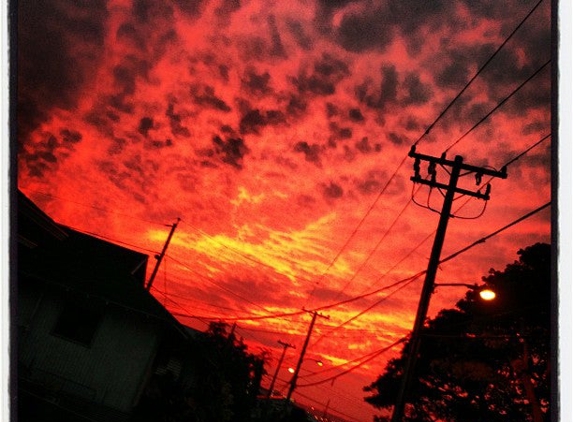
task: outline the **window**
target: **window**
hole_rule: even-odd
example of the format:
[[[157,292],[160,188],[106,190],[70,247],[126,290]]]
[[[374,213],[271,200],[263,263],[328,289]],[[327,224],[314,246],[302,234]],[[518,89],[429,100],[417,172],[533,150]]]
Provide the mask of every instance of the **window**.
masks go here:
[[[75,302],[67,302],[57,320],[52,332],[52,334],[83,345],[89,347],[93,339],[102,316],[101,311],[92,309],[88,306],[82,306]]]

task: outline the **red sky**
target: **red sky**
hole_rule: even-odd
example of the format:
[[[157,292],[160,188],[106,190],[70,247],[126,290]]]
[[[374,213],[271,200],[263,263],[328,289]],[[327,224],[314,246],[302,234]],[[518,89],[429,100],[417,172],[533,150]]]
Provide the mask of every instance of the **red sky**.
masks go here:
[[[295,399],[324,409],[330,397],[329,408],[350,420],[367,421],[378,411],[363,403],[363,387],[376,379],[399,346],[338,379],[312,387],[303,385],[327,379],[403,337],[411,329],[423,279],[381,290],[426,268],[439,215],[411,200],[439,211],[443,198],[439,191],[412,185],[413,160],[406,156],[416,140],[418,153],[464,157],[467,164],[498,169],[518,156],[507,168],[508,178],[492,180],[491,201],[456,197],[454,218],[450,220],[442,256],[449,255],[547,203],[551,198],[551,136],[551,74],[550,1],[543,1],[442,117],[438,117],[534,7],[538,1],[443,1],[309,0],[289,1],[201,0],[189,1],[51,1],[18,1],[18,187],[56,221],[153,255],[161,250],[171,224],[181,219],[151,292],[185,323],[204,330],[207,318],[238,322],[237,331],[257,354],[260,346],[273,352],[268,371],[272,376],[280,354],[277,339],[297,345],[288,352],[276,386],[286,392],[287,366],[295,364],[311,318],[307,313],[270,319],[262,317],[319,309],[330,319],[318,318],[306,356],[326,362],[318,374],[310,359],[304,363]],[[516,250],[537,242],[550,242],[551,212],[550,206],[442,265],[436,282],[478,283],[490,268],[501,269],[517,258]],[[430,314],[451,306],[466,293],[464,289],[439,288],[432,299]],[[478,189],[472,174],[460,181],[468,189]],[[360,300],[339,303],[380,289]],[[438,177],[447,184],[447,174],[439,168]],[[336,328],[367,309],[352,322]]]

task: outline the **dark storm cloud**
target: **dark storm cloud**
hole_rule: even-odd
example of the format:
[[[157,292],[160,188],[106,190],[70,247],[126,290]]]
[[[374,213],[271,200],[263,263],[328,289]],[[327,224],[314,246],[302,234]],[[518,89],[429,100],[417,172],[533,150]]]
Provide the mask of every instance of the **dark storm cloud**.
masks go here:
[[[471,15],[478,17],[482,17],[490,19],[499,19],[511,17],[515,15],[514,8],[511,1],[499,2],[488,0],[463,0],[463,2],[470,11]],[[523,2],[521,0],[517,0]]]
[[[357,150],[365,154],[367,154],[381,151],[382,147],[380,143],[374,143],[376,144],[372,145],[369,140],[368,137],[363,137],[361,140],[355,143],[355,146]]]
[[[325,77],[331,77],[336,80],[340,80],[347,76],[351,75],[350,74],[348,66],[344,61],[340,60],[328,53],[323,53],[322,58],[315,62],[314,68],[316,73]]]
[[[335,93],[337,83],[350,75],[349,67],[345,62],[328,53],[324,53],[321,58],[314,63],[311,75],[302,69],[297,78],[291,78],[291,82],[295,85],[300,93],[305,93],[309,92],[316,95],[327,96]]]
[[[137,21],[144,23],[154,20],[157,16],[164,17],[173,17],[173,9],[170,5],[165,2],[159,2],[152,0],[134,0],[132,5],[132,9],[133,15]]]
[[[129,23],[123,23],[118,29],[116,33],[116,39],[120,42],[131,45],[136,49],[143,51],[145,48],[145,42],[142,36],[138,32],[133,24]]]
[[[309,144],[305,141],[301,141],[294,145],[294,151],[297,152],[303,153],[305,157],[305,160],[313,163],[320,167],[321,163],[320,154],[322,150],[321,146],[317,144]]]
[[[382,76],[382,81],[380,87],[380,102],[393,102],[397,99],[398,79],[398,74],[394,66],[383,66],[381,70]]]
[[[347,50],[353,52],[361,52],[371,49],[376,49],[382,51],[390,44],[394,37],[393,24],[382,18],[382,14],[370,13],[359,15],[352,13],[344,16],[339,27],[337,37],[341,46]]]
[[[367,5],[361,9],[353,8],[344,14],[336,33],[336,39],[341,46],[349,51],[356,52],[362,52],[370,50],[384,51],[390,44],[396,36],[402,36],[410,54],[414,55],[418,54],[426,41],[423,31],[428,28],[433,32],[437,32],[441,29],[447,27],[451,32],[467,27],[467,22],[451,11],[450,2],[439,0],[430,1],[408,0],[383,2],[376,6]]]
[[[207,0],[174,0],[174,2],[179,8],[182,11],[189,17],[196,18],[200,17],[202,13],[207,2]],[[229,0],[223,0],[224,3],[229,3]],[[149,1],[155,1],[151,0]]]
[[[221,64],[221,65],[218,66],[219,73],[223,80],[227,82],[229,81],[229,67],[226,65]]]
[[[272,91],[269,84],[271,77],[269,73],[265,72],[259,75],[254,68],[250,67],[246,69],[243,77],[241,81],[242,87],[252,94],[260,96],[268,94]]]
[[[212,140],[215,147],[215,151],[222,161],[238,169],[242,169],[242,164],[243,158],[249,151],[248,147],[245,144],[243,139],[239,138],[230,138],[225,141],[217,135],[212,138]]]
[[[424,104],[428,102],[432,95],[432,90],[430,84],[425,84],[421,82],[418,75],[413,73],[409,73],[406,77],[404,81],[404,89],[406,90],[406,94],[404,98],[401,102],[404,105],[419,105]]]
[[[364,117],[360,109],[356,108],[353,108],[349,110],[349,117],[351,121],[356,122],[362,122],[364,121]]]
[[[337,123],[333,122],[332,121],[329,125],[329,130],[330,128],[331,135],[329,139],[336,140],[344,140],[352,138],[352,128],[348,127],[340,127]]]
[[[366,196],[381,192],[385,187],[390,195],[401,193],[404,189],[404,183],[403,179],[393,179],[397,182],[388,185],[389,176],[384,170],[369,170],[360,178],[353,179],[353,184],[360,193]]]
[[[546,66],[538,75],[525,85],[507,102],[503,105],[502,112],[507,112],[510,117],[516,117],[522,115],[527,110],[545,110],[550,109],[552,100],[551,95],[551,79],[550,66]]]
[[[182,125],[182,120],[180,115],[174,112],[174,104],[170,103],[166,111],[166,115],[169,119],[170,128],[173,135],[177,137],[179,136],[188,138],[190,136],[190,132],[188,128]]]
[[[456,88],[463,87],[465,83],[469,80],[469,67],[462,65],[461,61],[456,61],[444,67],[443,67],[441,71],[436,75],[434,80],[439,88]]]
[[[117,111],[129,114],[133,114],[134,106],[131,97],[136,91],[137,82],[137,78],[148,79],[148,74],[151,66],[148,61],[139,59],[133,56],[129,56],[124,58],[121,64],[116,65],[112,71],[116,93],[106,97],[107,104]]]
[[[281,33],[274,15],[269,15],[267,18],[267,28],[268,32],[264,32],[262,26],[257,34],[253,33],[251,36],[242,38],[238,40],[237,45],[239,49],[241,59],[247,62],[251,62],[255,61],[262,62],[268,61],[275,63],[277,58],[281,60],[287,58],[287,53],[281,37]]]
[[[264,127],[269,125],[274,126],[280,125],[286,123],[286,119],[283,113],[277,110],[269,110],[265,112],[262,112],[258,109],[248,111],[241,119],[240,124],[240,134],[259,134],[259,130]]]
[[[52,108],[73,109],[76,105],[78,94],[84,83],[90,80],[95,74],[103,49],[105,27],[107,15],[105,2],[97,0],[92,2],[39,2],[23,1],[17,2],[18,12],[17,33],[18,47],[17,51],[18,79],[17,106],[19,142],[25,142],[28,134],[44,121]]]
[[[318,4],[323,11],[325,10],[334,11],[347,5],[357,1],[358,0],[318,0]]]
[[[312,39],[306,33],[301,23],[295,20],[287,19],[286,23],[289,30],[292,35],[300,48],[306,51],[310,51],[313,45]]]
[[[542,131],[547,130],[547,125],[545,122],[541,121],[535,121],[537,122],[532,122],[524,126],[521,133],[524,135],[528,135],[536,133],[542,133]]]
[[[327,102],[326,105],[326,114],[328,118],[335,117],[333,116],[338,116],[340,113],[339,108],[334,104],[330,102]]]
[[[292,95],[289,100],[286,109],[288,116],[298,118],[306,115],[307,103],[301,95]]]
[[[375,81],[371,78],[366,79],[363,83],[357,86],[355,90],[355,94],[358,100],[369,107],[375,109],[384,109],[387,104],[393,104],[397,101],[399,81],[398,80],[398,73],[394,65],[384,65],[381,69],[381,80],[377,88]]]
[[[140,121],[138,129],[138,132],[144,136],[148,136],[148,134],[149,130],[153,128],[153,119],[149,117],[143,117]]]
[[[409,140],[408,139],[407,137],[396,132],[391,132],[388,134],[388,138],[393,144],[398,145],[403,145],[407,144]]]
[[[121,64],[117,65],[113,68],[113,75],[115,84],[123,94],[131,94],[135,93],[136,87],[136,79],[139,77],[148,80],[149,72],[152,66],[149,61],[132,56],[127,56],[122,62]]]
[[[22,155],[24,156],[28,167],[29,175],[33,176],[42,177],[46,170],[54,169],[61,158],[66,158],[75,147],[81,141],[83,137],[81,133],[75,130],[67,128],[63,128],[59,130],[59,138],[50,132],[46,132],[42,134],[43,141],[37,144],[33,153]]]
[[[109,155],[117,155],[124,151],[125,147],[127,144],[127,142],[125,138],[121,138],[116,137],[112,138],[112,144],[108,149],[108,151],[107,151]]]
[[[143,158],[139,153],[128,157],[121,161],[104,160],[97,162],[98,169],[117,187],[128,194],[135,200],[141,203],[147,203],[148,199],[152,200],[153,195],[150,195],[150,191],[155,188],[154,180],[159,166],[156,162]]]
[[[342,197],[344,192],[341,186],[333,182],[329,182],[331,183],[327,185],[323,184],[322,186],[322,190],[323,196],[327,199],[338,199]]]
[[[46,132],[42,134],[43,140],[37,144],[33,153],[24,154],[24,157],[29,176],[34,177],[42,177],[46,171],[52,170],[56,167],[58,160],[57,155],[61,145],[58,139],[52,133]]]
[[[271,46],[270,55],[283,58],[286,58],[286,54],[280,35],[276,22],[276,19],[274,15],[269,15],[267,19],[271,34]]]
[[[223,0],[221,4],[215,9],[215,14],[222,20],[223,26],[227,26],[230,22],[230,19],[233,13],[239,10],[241,6],[240,0]]]
[[[64,129],[60,130],[60,136],[62,137],[62,141],[65,143],[69,143],[74,144],[80,142],[82,139],[82,134],[79,132],[74,130],[68,129]]]
[[[83,116],[84,121],[97,129],[100,134],[107,137],[113,137],[114,130],[113,129],[113,124],[120,121],[120,117],[117,112],[118,110],[112,107],[110,99],[104,97],[94,104],[92,109]]]
[[[190,87],[190,92],[192,99],[195,103],[204,107],[222,111],[225,112],[230,112],[231,108],[221,99],[216,96],[214,88],[211,86],[205,85],[195,84]]]

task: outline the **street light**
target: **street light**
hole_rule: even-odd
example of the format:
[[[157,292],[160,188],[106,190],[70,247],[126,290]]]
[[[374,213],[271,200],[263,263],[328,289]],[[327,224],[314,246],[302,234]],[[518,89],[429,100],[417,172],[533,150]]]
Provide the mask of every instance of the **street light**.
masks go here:
[[[406,392],[412,380],[414,368],[420,348],[421,334],[426,317],[431,296],[436,287],[445,286],[458,286],[466,287],[478,292],[481,299],[489,301],[493,300],[497,296],[493,290],[482,287],[478,287],[477,284],[459,283],[436,283],[434,282],[439,260],[439,251],[440,246],[436,250],[436,257],[433,249],[432,253],[433,259],[432,272],[426,272],[426,279],[423,286],[422,295],[418,307],[410,339],[409,352],[405,363],[401,382],[396,401],[391,418],[391,422],[401,422],[403,418],[403,414],[406,401]]]
[[[315,362],[317,366],[322,367],[324,364],[322,360],[318,359],[309,358],[305,358],[304,361],[313,361]],[[294,374],[295,370],[294,368],[290,367],[289,366],[288,371],[289,373]]]
[[[477,284],[459,283],[434,283],[434,287],[447,286],[457,286],[466,287],[473,290],[477,292],[482,300],[489,301],[496,299],[496,292],[493,290],[484,286],[478,286]]]

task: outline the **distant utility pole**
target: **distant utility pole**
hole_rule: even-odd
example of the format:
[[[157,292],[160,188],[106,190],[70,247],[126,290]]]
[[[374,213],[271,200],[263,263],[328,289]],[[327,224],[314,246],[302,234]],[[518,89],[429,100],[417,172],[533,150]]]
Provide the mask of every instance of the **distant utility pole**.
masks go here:
[[[274,374],[269,388],[269,392],[267,397],[269,398],[272,396],[272,392],[279,372],[281,366],[286,353],[287,348],[295,348],[295,346],[285,342],[278,340],[278,343],[282,345],[283,346],[283,350],[281,356],[279,360]]]
[[[155,256],[157,261],[153,271],[148,281],[146,288],[149,291],[151,287],[160,265],[164,257],[169,244],[178,224],[181,219],[177,217],[177,221],[171,226],[171,230],[160,254]]]
[[[421,341],[421,334],[427,314],[431,295],[434,289],[434,283],[440,259],[441,252],[445,237],[448,221],[450,217],[453,200],[456,193],[472,196],[484,200],[489,200],[490,187],[489,183],[484,193],[458,188],[457,184],[463,169],[466,175],[474,172],[477,186],[481,184],[481,179],[485,175],[507,179],[506,167],[499,171],[463,164],[463,157],[457,155],[453,161],[447,160],[444,153],[440,158],[416,153],[415,146],[412,146],[409,156],[415,158],[414,169],[415,174],[410,178],[413,182],[427,185],[433,188],[445,189],[446,192],[431,254],[412,332],[402,380],[392,415],[391,422],[402,422],[406,398],[413,376]],[[436,181],[436,165],[446,168],[451,167],[449,184],[440,183]],[[422,160],[428,163],[429,180],[420,176],[420,166]]]
[[[291,381],[286,399],[287,404],[290,400],[293,392],[296,387],[296,383],[298,378],[298,376],[311,335],[317,316],[323,317],[328,319],[330,317],[318,313],[317,311],[311,311],[313,316],[309,327],[305,341],[301,350],[300,356]]]

